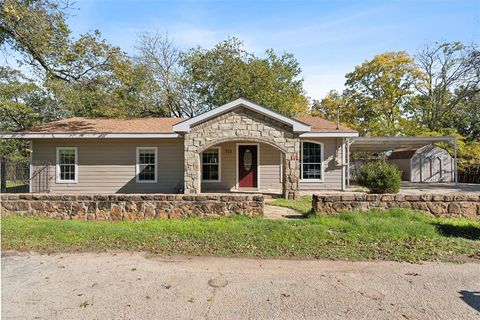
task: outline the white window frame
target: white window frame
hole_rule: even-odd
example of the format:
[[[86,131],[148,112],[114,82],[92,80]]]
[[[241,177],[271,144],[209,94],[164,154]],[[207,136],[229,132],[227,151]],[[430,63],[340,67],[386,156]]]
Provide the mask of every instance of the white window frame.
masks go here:
[[[158,177],[158,148],[156,147],[150,147],[146,146],[144,147],[136,147],[136,161],[135,159],[136,165],[136,171],[135,175],[136,183],[157,183]],[[140,175],[140,160],[139,162],[140,151],[145,149],[152,150],[153,148],[155,156],[155,160],[154,166],[155,164],[154,175],[154,180],[141,180],[139,179]]]
[[[76,147],[57,147],[56,150],[56,183],[59,184],[74,184],[78,183],[78,148]],[[60,151],[63,150],[74,150],[75,152],[75,161],[74,168],[75,179],[73,180],[67,180],[61,179],[60,158]]]
[[[221,182],[221,165],[222,161],[221,152],[221,147],[212,147],[205,150],[201,153],[201,179],[202,183],[216,183]],[[212,149],[214,149],[218,150],[218,179],[216,180],[205,180],[203,177],[203,152],[210,150]]]
[[[303,182],[324,182],[324,143],[316,141],[308,140],[301,140],[301,152],[300,173],[300,181]],[[317,144],[321,146],[321,160],[320,164],[321,166],[320,170],[321,174],[321,179],[303,179],[303,170],[304,158],[303,153],[304,147],[303,145],[305,142]]]

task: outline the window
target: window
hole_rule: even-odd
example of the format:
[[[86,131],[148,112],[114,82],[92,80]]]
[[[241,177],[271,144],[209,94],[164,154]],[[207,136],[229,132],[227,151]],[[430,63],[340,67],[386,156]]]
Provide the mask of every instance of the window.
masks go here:
[[[323,181],[323,146],[321,143],[307,142],[302,142],[301,159],[301,176],[302,180],[311,181]]]
[[[220,182],[220,148],[212,148],[207,150],[202,153],[202,181],[209,182]]]
[[[136,160],[136,181],[142,183],[157,183],[157,147],[138,147],[136,155],[137,159]]]
[[[78,174],[77,157],[77,147],[58,147],[56,150],[56,183],[77,183]]]

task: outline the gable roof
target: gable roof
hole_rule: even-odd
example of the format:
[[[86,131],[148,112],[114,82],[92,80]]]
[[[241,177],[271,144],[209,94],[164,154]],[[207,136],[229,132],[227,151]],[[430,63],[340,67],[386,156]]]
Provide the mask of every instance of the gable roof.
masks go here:
[[[220,115],[240,106],[250,109],[292,126],[293,130],[300,133],[300,137],[358,137],[358,132],[345,126],[340,126],[337,131],[335,123],[318,117],[308,116],[302,116],[295,119],[288,117],[244,99],[238,99],[232,102],[198,116],[189,119],[179,118],[138,118],[122,119],[98,118],[94,119],[79,117],[64,119],[37,126],[18,132],[0,133],[0,138],[22,138],[26,139],[43,138],[176,138],[180,136],[177,132],[188,132],[191,126]]]
[[[194,117],[177,124],[173,126],[173,130],[177,132],[189,132],[191,127],[196,124],[201,123],[215,117],[241,106],[259,113],[274,119],[285,124],[292,126],[294,132],[310,132],[310,127],[309,125],[289,117],[283,115],[270,109],[264,107],[242,98],[240,98],[233,101]]]

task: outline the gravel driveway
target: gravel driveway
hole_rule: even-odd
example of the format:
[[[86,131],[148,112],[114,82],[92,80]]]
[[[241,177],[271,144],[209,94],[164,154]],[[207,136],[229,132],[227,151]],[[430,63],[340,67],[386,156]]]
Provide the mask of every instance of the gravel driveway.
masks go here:
[[[480,264],[473,263],[459,264],[436,263],[410,264],[406,263],[281,260],[268,260],[237,258],[151,256],[140,253],[93,253],[46,255],[7,253],[2,256],[2,319],[370,319],[480,319]]]

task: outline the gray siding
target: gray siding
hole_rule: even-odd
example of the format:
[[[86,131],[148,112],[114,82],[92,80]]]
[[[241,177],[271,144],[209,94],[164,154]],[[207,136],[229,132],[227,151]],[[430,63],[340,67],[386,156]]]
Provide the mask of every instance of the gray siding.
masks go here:
[[[324,177],[323,182],[307,182],[300,180],[299,187],[301,191],[318,190],[341,190],[342,174],[342,168],[339,164],[341,163],[341,158],[342,138],[309,138],[301,141],[310,141],[323,143],[324,147]],[[338,162],[336,157],[340,158]]]
[[[269,145],[261,144],[260,149],[261,154],[260,157],[260,188],[268,190],[282,190],[282,168],[281,163],[282,159],[281,157],[282,153],[277,149]]]
[[[49,162],[49,183],[50,191],[56,193],[176,193],[179,187],[183,187],[183,139],[52,139],[50,140],[34,140],[33,145],[33,173],[44,167],[35,163],[42,163]],[[78,147],[78,183],[60,184],[55,182],[56,147]],[[158,147],[157,183],[139,183],[135,182],[136,166],[136,147]],[[35,184],[32,189],[35,190]]]
[[[49,190],[54,193],[174,193],[183,187],[184,152],[182,139],[43,139],[33,141],[33,174],[44,167],[43,163],[49,163]],[[338,166],[335,159],[342,143],[342,139],[328,138],[308,140],[313,141],[324,143],[324,182],[300,182],[300,190],[337,190],[341,188],[341,166]],[[281,152],[272,146],[260,143],[259,182],[260,191],[282,191],[282,167]],[[221,182],[202,182],[202,192],[235,190],[236,184],[236,142],[228,142],[219,145],[221,149]],[[60,184],[55,182],[56,166],[56,147],[78,147],[78,183]],[[158,169],[157,183],[136,183],[135,178],[136,147],[158,147]],[[32,189],[36,190],[34,178]]]

